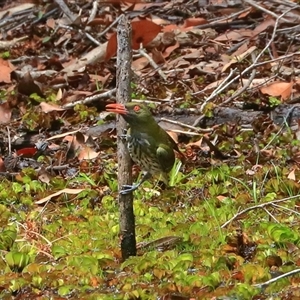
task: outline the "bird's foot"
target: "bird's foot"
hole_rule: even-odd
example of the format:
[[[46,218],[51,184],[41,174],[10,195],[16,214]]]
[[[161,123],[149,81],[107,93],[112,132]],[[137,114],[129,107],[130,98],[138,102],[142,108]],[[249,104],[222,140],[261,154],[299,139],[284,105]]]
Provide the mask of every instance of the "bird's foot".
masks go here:
[[[122,188],[120,192],[119,193],[123,195],[129,194],[130,193],[136,190],[143,182],[151,177],[151,174],[148,172],[144,174],[142,180],[139,182],[132,185],[122,185]]]
[[[124,142],[128,141],[127,140],[127,135],[126,134],[123,134],[119,135],[119,138]]]
[[[136,190],[139,186],[139,184],[135,184],[131,185],[123,185],[121,191],[119,193],[123,195],[129,194],[130,193]]]

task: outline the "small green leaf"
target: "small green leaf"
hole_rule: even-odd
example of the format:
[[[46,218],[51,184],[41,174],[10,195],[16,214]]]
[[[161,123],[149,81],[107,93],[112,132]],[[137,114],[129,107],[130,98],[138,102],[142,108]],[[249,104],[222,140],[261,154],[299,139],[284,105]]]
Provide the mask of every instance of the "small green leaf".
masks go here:
[[[30,257],[28,254],[20,252],[10,252],[6,254],[5,258],[7,263],[12,270],[21,271],[30,263]]]
[[[60,258],[66,255],[67,253],[66,249],[63,247],[59,245],[53,245],[52,248],[52,254],[56,260],[57,259]]]

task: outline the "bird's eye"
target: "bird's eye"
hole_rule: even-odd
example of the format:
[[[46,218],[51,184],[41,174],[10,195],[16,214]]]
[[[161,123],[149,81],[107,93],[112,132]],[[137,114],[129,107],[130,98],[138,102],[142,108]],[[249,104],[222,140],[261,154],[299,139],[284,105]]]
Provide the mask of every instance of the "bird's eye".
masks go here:
[[[140,110],[140,106],[136,105],[136,107],[135,105],[133,110],[136,112],[138,112]]]

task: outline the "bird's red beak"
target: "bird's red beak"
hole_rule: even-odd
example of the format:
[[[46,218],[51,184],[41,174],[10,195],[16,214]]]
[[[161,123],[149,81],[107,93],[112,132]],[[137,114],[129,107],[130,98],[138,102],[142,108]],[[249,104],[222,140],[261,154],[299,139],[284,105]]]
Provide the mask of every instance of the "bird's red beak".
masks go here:
[[[107,112],[111,112],[119,114],[127,114],[127,110],[125,106],[123,104],[113,103],[115,104],[110,104],[106,105],[106,108],[105,106]]]

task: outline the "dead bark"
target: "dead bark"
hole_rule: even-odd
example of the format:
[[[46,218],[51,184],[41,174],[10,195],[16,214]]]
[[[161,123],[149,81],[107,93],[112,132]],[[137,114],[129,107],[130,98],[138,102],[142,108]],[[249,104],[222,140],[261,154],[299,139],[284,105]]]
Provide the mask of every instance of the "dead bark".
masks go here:
[[[131,91],[130,87],[131,77],[131,63],[132,59],[131,40],[131,28],[130,23],[124,14],[120,19],[117,29],[117,39],[118,43],[117,60],[117,88],[116,95],[117,103],[125,104],[131,100]],[[124,260],[131,256],[136,255],[135,221],[133,209],[133,194],[130,193],[125,195],[119,194],[120,228],[121,249],[123,261]],[[116,125],[118,140],[117,154],[118,160],[118,179],[119,191],[125,185],[132,184],[131,159],[126,146],[121,137],[126,126],[125,120],[117,115],[117,125]]]

